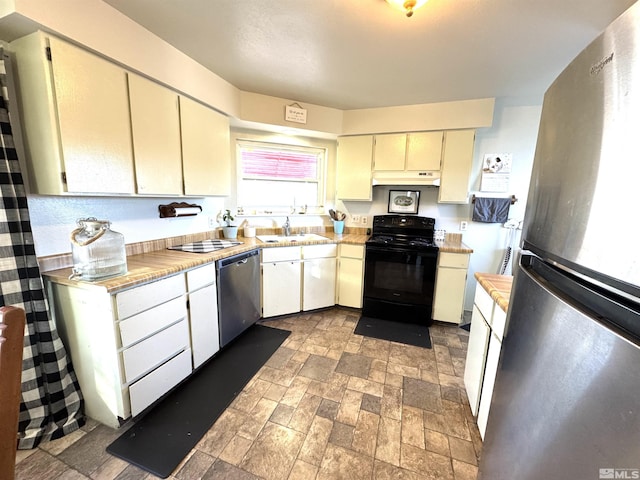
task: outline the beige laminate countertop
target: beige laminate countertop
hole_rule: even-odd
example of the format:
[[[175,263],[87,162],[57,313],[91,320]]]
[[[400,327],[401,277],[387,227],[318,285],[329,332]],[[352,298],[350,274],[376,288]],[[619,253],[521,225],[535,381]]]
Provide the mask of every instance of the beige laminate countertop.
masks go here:
[[[503,311],[507,312],[508,308],[513,278],[512,276],[495,274],[483,273],[476,272],[474,275],[478,282],[489,294],[492,298],[500,307]]]
[[[365,234],[335,234],[331,232],[320,233],[326,240],[299,241],[295,242],[265,243],[255,238],[237,237],[243,244],[207,253],[194,253],[165,249],[128,256],[127,261],[128,272],[123,275],[98,281],[85,281],[69,278],[72,272],[71,267],[41,272],[51,281],[59,284],[75,286],[82,288],[99,288],[104,289],[108,292],[114,292],[159,279],[227,257],[259,248],[276,248],[284,246],[296,246],[332,243],[360,245],[364,245],[369,236]],[[460,253],[473,253],[472,249],[460,242],[445,242],[437,242],[441,252]]]

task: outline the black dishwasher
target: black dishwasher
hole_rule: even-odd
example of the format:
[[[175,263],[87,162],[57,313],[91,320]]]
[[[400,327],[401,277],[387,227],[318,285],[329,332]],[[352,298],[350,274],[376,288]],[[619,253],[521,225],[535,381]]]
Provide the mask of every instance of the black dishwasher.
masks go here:
[[[220,345],[222,348],[256,322],[260,317],[260,280],[259,251],[255,250],[222,259],[217,261],[219,329],[220,333]]]

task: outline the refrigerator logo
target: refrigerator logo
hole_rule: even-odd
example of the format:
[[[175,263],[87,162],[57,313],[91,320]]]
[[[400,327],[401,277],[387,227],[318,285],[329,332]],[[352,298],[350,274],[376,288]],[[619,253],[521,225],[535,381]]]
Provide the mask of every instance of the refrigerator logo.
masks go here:
[[[609,56],[604,58],[599,62],[591,67],[590,72],[592,76],[598,75],[608,63],[612,62],[614,54],[613,51]],[[613,478],[615,477],[610,477]]]
[[[636,468],[628,469],[602,468],[599,471],[599,479],[640,479],[640,469],[634,469]]]

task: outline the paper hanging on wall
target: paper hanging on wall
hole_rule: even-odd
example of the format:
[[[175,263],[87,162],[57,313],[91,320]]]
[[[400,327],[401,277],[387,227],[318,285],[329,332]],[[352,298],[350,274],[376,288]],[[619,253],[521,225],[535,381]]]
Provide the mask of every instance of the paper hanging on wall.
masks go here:
[[[480,190],[484,192],[508,192],[510,179],[511,169],[512,155],[508,153],[506,154],[486,154],[484,155]]]

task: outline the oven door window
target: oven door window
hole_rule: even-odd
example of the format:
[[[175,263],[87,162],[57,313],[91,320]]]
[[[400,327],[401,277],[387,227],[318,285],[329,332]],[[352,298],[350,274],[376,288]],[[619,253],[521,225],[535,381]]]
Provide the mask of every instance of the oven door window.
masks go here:
[[[437,252],[431,253],[402,252],[385,250],[367,249],[366,260],[364,296],[384,300],[403,303],[428,305],[432,303],[437,262]]]

